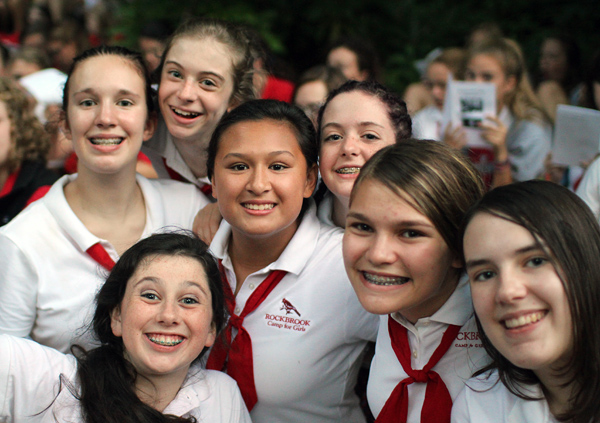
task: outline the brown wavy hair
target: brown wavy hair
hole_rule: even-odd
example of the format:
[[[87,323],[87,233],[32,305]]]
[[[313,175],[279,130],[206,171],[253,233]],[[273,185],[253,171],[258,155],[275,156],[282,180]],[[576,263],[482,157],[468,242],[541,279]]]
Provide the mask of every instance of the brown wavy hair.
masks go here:
[[[33,112],[33,108],[25,91],[17,83],[10,79],[5,77],[0,77],[0,101],[4,102],[11,124],[11,134],[10,134],[12,146],[7,162],[7,166],[10,173],[16,171],[24,161],[45,161],[48,152],[50,148],[50,136],[46,131]]]

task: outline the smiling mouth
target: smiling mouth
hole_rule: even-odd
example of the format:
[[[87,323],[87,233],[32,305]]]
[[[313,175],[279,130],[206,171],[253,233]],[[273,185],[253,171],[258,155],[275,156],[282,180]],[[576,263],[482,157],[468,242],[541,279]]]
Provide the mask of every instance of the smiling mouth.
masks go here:
[[[401,285],[406,283],[410,281],[410,278],[404,277],[396,277],[380,276],[365,272],[361,272],[366,280],[370,283],[375,285],[384,286]]]
[[[345,168],[341,168],[336,170],[335,172],[339,174],[359,174],[361,169],[360,167],[349,167]]]
[[[177,115],[183,118],[192,119],[197,117],[201,114],[199,113],[191,112],[187,112],[177,108],[173,107],[171,107],[171,110]]]
[[[180,336],[176,335],[165,335],[151,334],[153,335],[148,334],[147,336],[150,341],[156,344],[163,346],[174,346],[179,344],[183,342],[184,338]]]
[[[274,208],[275,204],[272,203],[268,204],[255,204],[243,203],[242,206],[250,210],[258,210],[256,211],[270,210]]]
[[[520,316],[516,318],[511,319],[507,319],[502,322],[504,326],[508,329],[513,329],[518,328],[532,324],[537,322],[544,318],[547,312],[545,311],[537,312],[525,315]]]
[[[116,137],[114,138],[89,138],[90,142],[95,145],[118,145],[124,141],[124,137]]]

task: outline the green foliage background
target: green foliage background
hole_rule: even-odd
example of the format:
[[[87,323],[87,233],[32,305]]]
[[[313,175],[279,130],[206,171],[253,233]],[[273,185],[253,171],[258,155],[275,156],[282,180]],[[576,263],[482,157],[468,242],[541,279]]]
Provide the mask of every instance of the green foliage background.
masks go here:
[[[498,23],[506,35],[517,40],[523,47],[531,70],[536,70],[540,41],[547,35],[554,33],[566,33],[577,40],[586,58],[600,47],[600,2],[596,0],[572,1],[556,0],[370,0],[222,0],[218,2],[195,0],[117,0],[116,22],[111,25],[113,31],[124,36],[124,43],[134,46],[142,24],[151,19],[165,19],[176,25],[187,16],[210,16],[251,25],[263,35],[275,53],[286,61],[299,73],[313,65],[323,62],[327,45],[341,35],[353,35],[365,37],[373,43],[381,59],[384,71],[384,83],[399,92],[419,77],[412,63],[423,57],[435,47],[462,46],[470,30],[479,23],[491,21]]]

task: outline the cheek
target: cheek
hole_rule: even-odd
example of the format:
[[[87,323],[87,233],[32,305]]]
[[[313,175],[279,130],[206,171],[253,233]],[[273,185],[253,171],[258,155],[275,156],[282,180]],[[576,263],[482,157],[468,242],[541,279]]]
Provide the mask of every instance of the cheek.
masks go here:
[[[327,144],[323,144],[320,150],[319,155],[319,167],[322,173],[329,171],[334,164],[336,159],[338,155],[338,148],[332,145]]]
[[[356,237],[351,234],[345,234],[343,240],[343,258],[345,265],[348,270],[355,264],[362,253],[361,253],[364,249],[364,242],[362,242]]]
[[[481,323],[486,329],[490,326],[490,322],[493,317],[493,311],[494,307],[493,294],[492,289],[488,287],[476,286],[471,282],[471,292],[474,309]]]

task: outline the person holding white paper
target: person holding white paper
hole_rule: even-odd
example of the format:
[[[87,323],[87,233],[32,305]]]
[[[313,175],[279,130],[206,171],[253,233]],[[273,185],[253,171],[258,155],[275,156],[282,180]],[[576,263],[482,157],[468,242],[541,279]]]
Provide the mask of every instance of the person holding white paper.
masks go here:
[[[494,152],[494,165],[491,185],[495,186],[532,179],[540,175],[544,169],[544,160],[551,149],[551,120],[538,102],[529,83],[521,50],[517,43],[508,39],[496,39],[473,47],[468,54],[465,78],[468,81],[495,83],[496,89],[498,116],[487,116],[487,122],[480,124],[483,138],[492,145]]]
[[[413,137],[420,139],[430,139],[438,141],[444,140],[444,135],[442,131],[443,125],[443,110],[446,93],[446,88],[449,77],[457,78],[461,78],[464,71],[465,50],[458,48],[450,48],[444,49],[441,54],[430,63],[427,69],[424,84],[431,94],[434,100],[433,104],[426,107],[414,115],[413,122]]]

